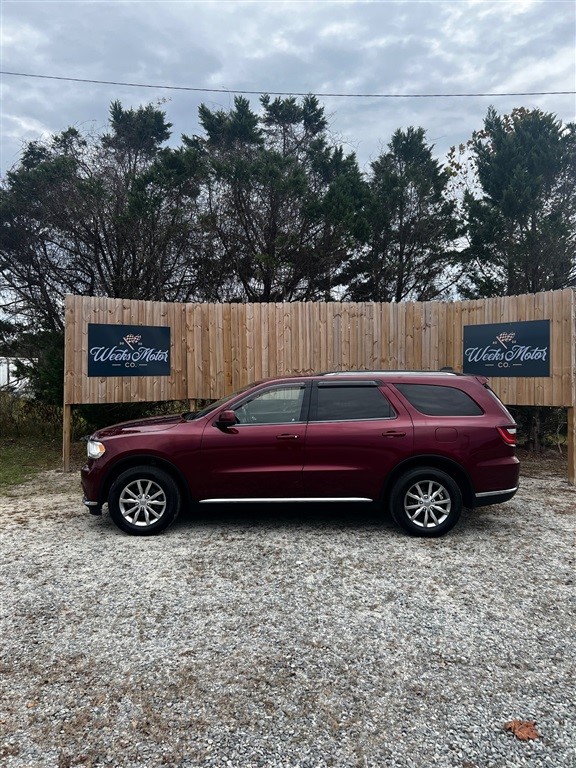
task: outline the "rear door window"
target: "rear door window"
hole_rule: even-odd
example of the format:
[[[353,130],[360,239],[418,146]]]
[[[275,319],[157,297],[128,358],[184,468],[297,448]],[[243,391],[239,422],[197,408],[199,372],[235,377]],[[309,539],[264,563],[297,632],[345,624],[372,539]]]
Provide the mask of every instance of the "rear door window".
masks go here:
[[[395,414],[388,400],[382,393],[376,384],[357,384],[336,382],[332,384],[319,384],[316,390],[316,406],[312,413],[311,421],[343,421],[393,418]]]
[[[476,416],[484,414],[482,408],[465,392],[457,388],[437,385],[398,383],[394,385],[414,407],[423,414],[435,416]]]

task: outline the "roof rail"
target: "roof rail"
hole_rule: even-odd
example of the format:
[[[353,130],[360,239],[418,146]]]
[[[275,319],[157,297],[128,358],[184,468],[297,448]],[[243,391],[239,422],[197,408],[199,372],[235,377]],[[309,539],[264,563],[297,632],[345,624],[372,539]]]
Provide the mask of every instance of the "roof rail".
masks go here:
[[[357,370],[335,371],[328,371],[322,372],[316,375],[323,376],[348,375],[404,375],[435,375],[458,376],[464,375],[453,370],[453,369],[444,368],[437,371],[409,370]]]

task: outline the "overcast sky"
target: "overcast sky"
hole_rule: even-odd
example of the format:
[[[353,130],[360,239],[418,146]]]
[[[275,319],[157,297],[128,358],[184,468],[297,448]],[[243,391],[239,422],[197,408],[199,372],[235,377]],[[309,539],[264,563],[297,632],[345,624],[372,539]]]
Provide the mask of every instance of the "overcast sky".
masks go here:
[[[2,70],[19,73],[213,89],[358,94],[497,93],[501,92],[568,91],[576,90],[576,0],[461,0],[342,2],[323,0],[304,2],[215,0],[211,2],[156,0],[126,2],[122,0],[1,0]],[[100,130],[106,123],[110,101],[118,98],[125,107],[167,99],[164,107],[174,132],[172,143],[177,143],[181,134],[198,134],[197,109],[202,101],[213,108],[230,108],[234,95],[45,80],[4,75],[2,79],[1,174],[17,162],[22,144],[74,125],[83,130]],[[322,97],[334,136],[350,151],[355,151],[363,167],[384,148],[396,128],[422,125],[440,157],[453,144],[464,142],[479,128],[491,102],[503,114],[518,105],[553,112],[566,123],[575,119],[575,95],[409,99]],[[250,96],[255,108],[259,97]]]

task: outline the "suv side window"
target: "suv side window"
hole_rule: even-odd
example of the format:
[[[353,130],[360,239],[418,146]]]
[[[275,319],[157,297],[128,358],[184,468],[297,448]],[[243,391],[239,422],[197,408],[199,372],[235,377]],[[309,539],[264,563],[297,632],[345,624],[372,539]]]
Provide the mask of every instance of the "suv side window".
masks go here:
[[[333,384],[320,384],[317,389],[316,413],[311,417],[315,421],[343,421],[392,418],[396,415],[387,399],[376,385]]]
[[[234,410],[239,424],[272,424],[302,421],[302,409],[305,391],[304,385],[293,385],[273,388],[257,393],[252,399],[245,401],[238,406]]]
[[[406,384],[396,383],[395,386],[417,410],[426,415],[441,416],[476,416],[484,413],[478,404],[465,392],[457,388],[437,385],[419,384]]]

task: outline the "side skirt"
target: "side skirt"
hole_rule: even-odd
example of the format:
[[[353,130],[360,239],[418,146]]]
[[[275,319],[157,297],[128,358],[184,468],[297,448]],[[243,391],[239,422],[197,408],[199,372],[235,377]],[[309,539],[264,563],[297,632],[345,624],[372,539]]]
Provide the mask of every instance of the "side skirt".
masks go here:
[[[309,497],[261,498],[244,497],[242,498],[213,498],[201,500],[199,503],[204,504],[216,503],[220,504],[227,503],[270,503],[274,502],[279,503],[313,503],[336,502],[345,502],[352,503],[365,502],[372,503],[372,499],[361,497]]]

